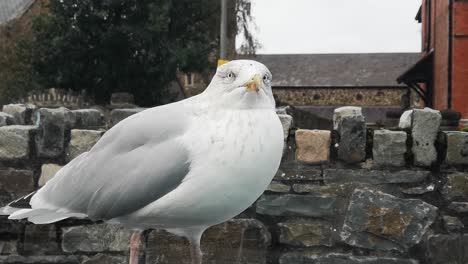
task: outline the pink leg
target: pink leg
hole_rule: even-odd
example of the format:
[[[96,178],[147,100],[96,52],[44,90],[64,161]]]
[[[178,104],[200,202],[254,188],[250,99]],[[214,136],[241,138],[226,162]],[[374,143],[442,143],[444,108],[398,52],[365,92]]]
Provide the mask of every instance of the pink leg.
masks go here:
[[[190,244],[190,252],[191,254],[192,264],[202,264],[202,253],[200,247],[200,242],[195,242],[191,241]]]
[[[141,245],[142,235],[141,237],[142,232],[140,231],[136,231],[131,235],[130,242],[130,253],[129,264],[138,264],[139,260],[139,253]]]

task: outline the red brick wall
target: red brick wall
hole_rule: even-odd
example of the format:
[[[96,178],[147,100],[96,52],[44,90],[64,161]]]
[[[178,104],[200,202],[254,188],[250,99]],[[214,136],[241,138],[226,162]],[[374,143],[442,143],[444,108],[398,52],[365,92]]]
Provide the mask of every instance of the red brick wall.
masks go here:
[[[452,77],[452,107],[453,109],[462,113],[462,118],[467,119],[468,117],[468,1],[454,1],[453,24],[453,31],[454,35],[453,44],[453,54]]]
[[[449,43],[449,1],[431,1],[432,3],[433,14],[432,18],[434,25],[433,33],[431,34],[434,39],[434,80],[433,89],[434,87],[433,100],[434,108],[439,109],[447,109],[448,107],[447,101],[448,95],[448,59],[449,51],[448,47]]]

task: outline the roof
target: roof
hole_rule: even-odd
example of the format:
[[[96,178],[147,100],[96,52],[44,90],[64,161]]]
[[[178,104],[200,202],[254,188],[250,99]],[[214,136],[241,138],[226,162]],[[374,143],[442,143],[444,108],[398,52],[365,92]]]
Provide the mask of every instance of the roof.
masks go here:
[[[23,12],[27,10],[29,7],[34,1],[35,0],[1,0],[0,3],[0,24],[2,24],[23,14]]]
[[[364,87],[387,86],[404,86],[404,84],[400,84],[396,81],[400,74],[416,63],[420,57],[420,53],[371,53],[367,54],[299,54],[277,55],[257,55],[249,58],[263,63],[269,68],[273,75],[272,86],[281,87]]]

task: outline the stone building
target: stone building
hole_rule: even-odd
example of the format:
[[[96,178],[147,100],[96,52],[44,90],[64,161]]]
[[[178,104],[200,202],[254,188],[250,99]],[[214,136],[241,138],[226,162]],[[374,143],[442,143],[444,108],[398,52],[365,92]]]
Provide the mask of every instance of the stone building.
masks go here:
[[[397,80],[401,83],[405,83],[424,96],[426,105],[441,110],[447,109],[456,111],[461,113],[462,121],[468,123],[468,85],[468,2],[456,0],[438,1],[423,0],[416,17],[417,21],[422,24],[422,41],[421,46],[423,51],[419,60],[405,71]]]

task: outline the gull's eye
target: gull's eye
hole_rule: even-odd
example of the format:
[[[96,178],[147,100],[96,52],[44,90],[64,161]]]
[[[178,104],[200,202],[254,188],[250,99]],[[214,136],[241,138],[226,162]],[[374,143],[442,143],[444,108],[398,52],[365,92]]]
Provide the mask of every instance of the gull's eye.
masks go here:
[[[228,73],[224,75],[224,79],[225,81],[230,83],[234,81],[236,77],[236,75],[232,72],[228,72]]]
[[[270,80],[269,76],[265,74],[263,77],[263,81],[264,83],[268,83]]]

